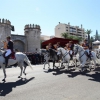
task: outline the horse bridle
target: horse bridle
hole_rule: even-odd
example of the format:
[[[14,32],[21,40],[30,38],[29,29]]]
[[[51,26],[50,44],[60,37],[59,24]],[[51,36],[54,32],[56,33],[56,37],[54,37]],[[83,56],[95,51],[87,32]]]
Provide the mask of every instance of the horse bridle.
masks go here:
[[[79,47],[77,45],[76,50],[75,56],[78,52]],[[83,51],[84,50],[80,50],[79,52]]]
[[[76,50],[75,56],[78,52],[79,47],[77,45]],[[80,58],[86,53],[82,53],[84,54],[79,57]],[[80,50],[79,52],[83,51],[84,50]]]
[[[66,52],[63,57],[63,58],[70,53],[68,52]],[[60,51],[62,56],[63,55],[62,52],[61,48]]]

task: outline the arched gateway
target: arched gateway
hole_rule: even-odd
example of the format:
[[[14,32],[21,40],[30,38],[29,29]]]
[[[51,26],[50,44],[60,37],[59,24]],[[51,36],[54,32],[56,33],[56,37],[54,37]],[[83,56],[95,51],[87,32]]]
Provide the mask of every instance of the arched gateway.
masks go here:
[[[12,39],[14,43],[14,49],[18,49],[19,51],[24,52],[25,50],[25,48],[26,44],[25,46],[26,42],[25,36],[19,35],[11,35]]]

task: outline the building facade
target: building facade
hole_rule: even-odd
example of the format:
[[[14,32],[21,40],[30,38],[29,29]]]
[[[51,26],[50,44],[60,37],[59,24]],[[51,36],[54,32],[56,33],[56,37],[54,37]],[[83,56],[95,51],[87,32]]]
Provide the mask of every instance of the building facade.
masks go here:
[[[62,37],[61,34],[63,33],[67,33],[72,36],[82,37],[82,39],[87,38],[87,34],[86,36],[85,31],[82,27],[82,24],[81,27],[77,26],[71,26],[70,23],[66,24],[60,23],[59,21],[59,23],[55,28],[55,37],[57,37],[61,38]]]
[[[55,37],[56,36],[51,36],[41,35],[41,40],[42,42],[46,41]]]
[[[11,36],[12,39],[14,43],[14,49],[18,49],[22,52],[35,52],[40,50],[40,41],[41,29],[39,25],[36,25],[32,24],[34,25],[31,24],[25,25],[24,31],[24,35],[17,35],[11,34],[11,30],[12,26],[10,21],[6,19],[7,20],[3,19],[1,20],[0,18],[0,48],[4,47],[3,46],[3,42],[1,41],[5,41],[7,36]]]

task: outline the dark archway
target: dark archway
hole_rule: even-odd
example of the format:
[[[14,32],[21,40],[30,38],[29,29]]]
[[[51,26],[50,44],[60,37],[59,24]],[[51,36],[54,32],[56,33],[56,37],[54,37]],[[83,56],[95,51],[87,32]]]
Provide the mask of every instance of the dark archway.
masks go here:
[[[24,41],[16,40],[14,42],[14,49],[18,49],[19,51],[24,52],[25,50],[25,44],[22,42]]]

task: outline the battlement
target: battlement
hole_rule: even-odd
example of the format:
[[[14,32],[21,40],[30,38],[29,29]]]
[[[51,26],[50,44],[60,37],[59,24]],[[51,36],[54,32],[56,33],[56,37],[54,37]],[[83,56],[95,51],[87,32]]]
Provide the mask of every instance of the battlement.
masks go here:
[[[25,29],[37,29],[41,30],[39,25],[35,24],[37,25],[31,24],[27,24],[26,26],[25,24]]]
[[[11,25],[11,22],[9,20],[2,18],[4,19],[0,19],[0,24],[6,24]]]

